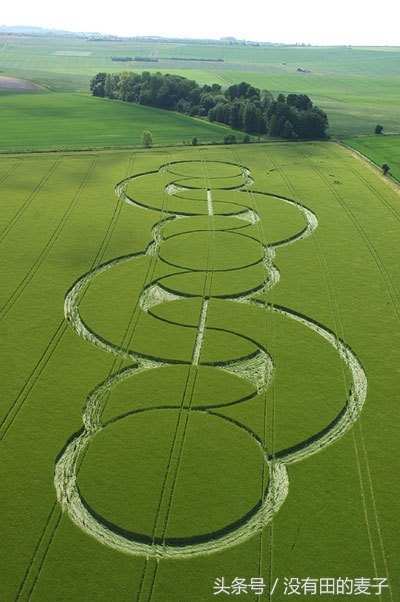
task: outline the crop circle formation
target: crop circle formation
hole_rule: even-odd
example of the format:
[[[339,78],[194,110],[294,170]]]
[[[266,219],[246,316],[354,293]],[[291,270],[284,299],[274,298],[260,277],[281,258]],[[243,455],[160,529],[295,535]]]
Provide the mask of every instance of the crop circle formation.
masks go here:
[[[249,169],[240,164],[206,161],[172,161],[147,174],[134,175],[117,184],[116,192],[121,201],[129,204],[137,211],[156,210],[162,214],[144,251],[108,261],[80,278],[67,293],[65,300],[65,315],[78,335],[105,351],[130,362],[97,386],[88,396],[84,410],[82,430],[68,441],[58,458],[55,470],[55,485],[59,503],[77,525],[100,542],[125,553],[156,558],[178,558],[212,553],[245,541],[268,524],[284,502],[289,492],[288,465],[302,460],[333,443],[345,433],[359,417],[366,397],[367,382],[363,368],[352,350],[332,332],[314,320],[288,308],[267,303],[261,295],[279,283],[280,273],[273,261],[278,250],[310,236],[318,226],[317,216],[297,201],[253,189],[255,183]],[[246,357],[218,358],[211,362],[201,359],[207,333],[213,329],[207,326],[209,310],[214,297],[225,303],[240,303],[262,312],[272,312],[283,320],[293,320],[312,331],[334,349],[351,374],[352,386],[337,417],[318,434],[276,454],[268,453],[262,440],[246,425],[222,415],[218,410],[224,405],[218,398],[200,404],[193,401],[193,391],[200,372],[204,375],[223,372],[246,382],[252,392],[235,401],[243,404],[268,387],[274,372],[274,359],[263,344],[253,338],[245,343],[252,346]],[[119,520],[105,507],[98,507],[81,482],[86,463],[97,455],[104,464],[110,456],[118,466],[118,440],[121,462],[129,466],[126,455],[129,451],[129,424],[134,432],[140,422],[147,426],[151,434],[151,421],[166,413],[174,417],[176,424],[170,463],[166,464],[166,477],[175,487],[174,462],[179,465],[189,418],[202,423],[206,444],[224,433],[231,454],[240,439],[250,455],[255,457],[253,478],[260,480],[260,496],[235,520],[208,531],[167,534],[158,512],[153,528],[146,531],[135,528],[135,521]],[[88,327],[80,315],[79,304],[86,289],[97,276],[125,262],[135,262],[141,257],[149,257],[154,265],[163,265],[163,275],[149,280],[143,288],[139,298],[140,311],[162,320],[154,310],[168,303],[191,303],[197,299],[199,310],[189,322],[182,319],[170,320],[170,327],[192,329],[194,342],[191,357],[173,360],[155,352],[145,354],[136,350],[134,332],[130,344],[116,344]],[[126,413],[106,422],[102,416],[111,393],[124,383],[148,371],[164,370],[174,366],[184,366],[186,382],[183,397],[161,407],[156,397],[150,407],[141,407],[139,391],[133,398]],[[261,220],[255,206],[248,204],[248,191],[260,203],[267,203],[270,198],[289,204],[303,215],[307,226],[283,241],[268,244],[245,232],[243,227]],[[212,281],[221,273],[247,272],[258,268],[264,276],[254,278],[255,285],[250,289],[244,283],[242,291],[213,293]],[[141,200],[129,191],[136,179],[147,179],[149,187],[155,174],[162,174],[167,180],[161,202]],[[178,286],[182,275],[194,274],[197,279],[189,294],[186,285]],[[111,465],[98,478],[103,488],[107,474],[114,475]],[[176,222],[181,228],[167,237],[163,234]],[[231,336],[245,340],[232,326]],[[133,499],[132,512],[138,512]],[[225,200],[217,200],[222,191]],[[186,231],[185,222],[192,224]]]

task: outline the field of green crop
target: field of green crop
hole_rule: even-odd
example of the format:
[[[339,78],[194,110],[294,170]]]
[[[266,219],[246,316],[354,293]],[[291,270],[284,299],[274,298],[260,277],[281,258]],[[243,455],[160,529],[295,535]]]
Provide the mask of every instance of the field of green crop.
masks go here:
[[[377,123],[383,123],[387,132],[400,133],[400,110],[398,101],[400,48],[292,47],[259,47],[212,44],[149,42],[96,42],[77,38],[0,36],[0,74],[20,77],[32,80],[49,89],[61,92],[87,92],[89,79],[99,71],[111,72],[132,69],[137,71],[150,70],[182,74],[203,84],[214,82],[226,85],[245,80],[274,92],[306,93],[330,115],[331,135],[340,137],[372,133]],[[127,57],[141,56],[157,58],[158,62],[121,63],[112,61],[110,57]],[[223,62],[189,61],[190,58],[223,59]],[[299,67],[307,72],[298,72]]]
[[[400,596],[399,578],[398,445],[400,279],[397,252],[400,224],[399,193],[344,147],[329,142],[74,153],[4,155],[0,159],[0,262],[1,266],[0,333],[2,366],[0,420],[0,507],[8,512],[0,527],[1,600],[72,601],[204,602],[218,599],[212,590],[216,578],[261,578],[278,589],[270,599],[285,600],[285,578],[388,578],[392,589],[375,598],[395,602]],[[334,600],[360,600],[363,596],[337,595]],[[247,600],[269,599],[250,590]]]
[[[366,156],[378,166],[380,167],[385,163],[389,164],[391,173],[393,177],[400,181],[400,136],[376,136],[370,136],[346,139],[344,142]]]
[[[84,94],[34,93],[0,94],[0,151],[52,150],[84,148],[88,149],[121,146],[141,146],[143,131],[148,128],[152,133],[154,145],[161,145],[191,143],[193,137],[197,137],[200,143],[221,142],[232,130],[225,126],[198,119],[194,119],[182,114],[167,112],[159,109],[96,98]],[[239,133],[239,139],[244,135]]]

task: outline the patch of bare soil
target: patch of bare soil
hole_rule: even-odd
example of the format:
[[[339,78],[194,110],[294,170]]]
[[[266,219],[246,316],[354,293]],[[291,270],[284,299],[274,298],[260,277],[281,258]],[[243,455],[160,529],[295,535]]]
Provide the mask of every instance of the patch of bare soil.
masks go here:
[[[39,90],[41,87],[29,81],[11,77],[3,76],[0,75],[0,91],[3,90],[28,91]]]

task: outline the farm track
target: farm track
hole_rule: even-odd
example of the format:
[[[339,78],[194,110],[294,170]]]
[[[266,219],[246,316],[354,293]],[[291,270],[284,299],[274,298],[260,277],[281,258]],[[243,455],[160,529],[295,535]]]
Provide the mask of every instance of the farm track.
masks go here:
[[[196,331],[191,361],[181,359],[172,361],[165,357],[146,355],[124,343],[117,346],[93,331],[83,321],[79,313],[80,296],[91,279],[122,262],[134,261],[137,255],[148,255],[151,260],[171,263],[160,257],[159,249],[169,237],[164,238],[162,232],[164,226],[184,213],[149,205],[149,209],[161,211],[161,218],[153,229],[153,237],[143,252],[125,256],[105,263],[76,282],[66,297],[66,315],[75,331],[86,340],[108,352],[134,362],[131,367],[118,371],[89,395],[83,415],[84,428],[74,439],[70,440],[58,458],[55,473],[55,485],[59,502],[75,523],[102,543],[127,553],[146,557],[136,601],[151,600],[157,576],[158,563],[161,558],[188,557],[211,553],[239,543],[251,537],[268,525],[288,494],[286,465],[300,461],[333,443],[349,429],[359,417],[366,395],[366,380],[364,372],[354,353],[335,334],[316,322],[285,307],[270,305],[254,295],[267,290],[279,282],[279,272],[273,262],[276,250],[310,236],[318,225],[316,217],[309,209],[287,197],[249,190],[249,172],[239,165],[243,172],[243,184],[235,189],[243,194],[243,202],[229,217],[245,214],[257,215],[257,200],[267,201],[271,196],[293,206],[301,212],[307,225],[299,232],[285,240],[269,245],[252,236],[262,246],[264,254],[258,263],[264,265],[266,276],[264,282],[254,290],[234,295],[220,295],[228,302],[241,302],[265,312],[266,319],[270,312],[296,321],[313,331],[334,347],[351,374],[351,390],[345,405],[332,423],[309,439],[291,448],[269,453],[265,449],[265,443],[247,427],[217,412],[218,403],[206,408],[192,406],[192,397],[197,375],[197,365],[207,365],[221,370],[231,369],[232,363],[237,364],[235,374],[255,385],[255,377],[244,370],[240,371],[240,362],[250,362],[250,357],[227,361],[209,362],[201,360],[201,348],[204,332],[222,330],[247,340],[256,347],[255,355],[262,354],[264,364],[263,391],[268,385],[268,355],[262,343],[232,330],[221,329],[206,325],[208,303],[213,297],[211,285],[214,268],[208,247],[206,264],[197,271],[204,273],[202,293],[187,295],[178,290],[178,285],[165,287],[162,281],[172,275],[149,279],[139,298],[140,309],[155,319]],[[178,413],[152,533],[148,536],[139,538],[106,521],[83,500],[77,487],[78,469],[93,437],[108,426],[101,419],[105,401],[113,387],[143,371],[174,364],[187,365],[186,380],[180,405],[164,408]],[[269,465],[270,475],[266,491],[261,491],[260,503],[232,530],[229,526],[220,533],[210,533],[205,542],[203,536],[184,539],[178,545],[168,538],[168,524],[184,449],[188,423],[195,411],[216,416],[230,422],[237,428],[244,428],[263,453],[265,465]],[[196,297],[201,300],[201,309],[197,324],[185,324],[159,316],[152,309],[163,303]],[[180,161],[202,169],[205,182],[198,190],[203,190],[213,236],[219,231],[212,228],[215,212],[210,181],[206,175],[207,161]],[[127,185],[144,174],[138,174],[117,184],[116,191],[119,199],[141,210],[147,209],[143,201],[137,201],[126,193]],[[173,180],[173,188],[165,186],[171,196],[184,188],[182,181]],[[136,409],[112,420],[114,424],[129,415],[158,408],[153,407],[146,410]],[[177,162],[171,162],[160,166],[160,173],[174,169]],[[267,407],[265,403],[264,436],[267,428]],[[172,236],[180,236],[197,230],[184,230]],[[260,236],[264,240],[263,224],[258,224]],[[194,270],[188,265],[182,275]],[[261,480],[264,486],[266,473],[264,469]],[[262,552],[262,540],[260,540],[260,565]]]
[[[377,508],[368,455],[363,432],[362,421],[360,420],[352,432],[352,440],[354,448],[356,466],[360,487],[360,496],[362,504],[374,572],[374,576],[378,577],[377,554],[375,547],[373,532],[373,527],[368,513],[371,512],[375,523],[376,535],[386,577],[390,580],[387,557]],[[326,176],[322,173],[320,169],[311,163],[311,170],[320,178],[348,216],[353,224],[361,235],[369,250],[381,275],[386,283],[385,275],[386,271],[382,272],[381,267],[382,263],[377,253],[371,251],[371,242],[363,228],[356,222],[356,218],[348,205]],[[313,239],[317,256],[323,271],[335,325],[335,330],[343,340],[345,334],[340,312],[334,291],[334,287],[330,277],[329,268],[318,239]],[[400,216],[390,204],[357,172],[353,169],[351,173],[364,182],[368,187],[398,221]],[[290,192],[295,195],[295,190],[288,177],[279,167],[275,166]],[[368,488],[371,499],[372,510],[368,508],[366,491]],[[365,482],[361,462],[362,455],[364,460],[367,484]],[[348,387],[348,381],[343,370],[344,385]],[[393,602],[393,596],[391,589],[389,595]],[[392,303],[394,298],[390,295]],[[357,440],[357,433],[360,440]]]
[[[378,571],[376,554],[372,532],[373,530],[369,517],[366,492],[368,488],[371,500],[373,518],[386,577],[390,580],[389,568],[383,538],[373,485],[369,460],[361,420],[352,433],[353,442],[363,505],[375,576],[378,577]],[[386,285],[387,291],[398,320],[400,316],[398,296],[390,276],[385,267],[376,249],[365,230],[358,221],[352,210],[336,189],[332,185],[316,166],[312,168],[325,183],[342,208],[346,213],[364,241]],[[399,221],[399,215],[383,198],[367,181],[353,169],[352,173],[362,180],[381,202],[390,211],[397,221]],[[367,477],[365,484],[361,466],[361,455],[363,455]],[[338,312],[340,332],[343,333],[343,326]],[[393,602],[393,594],[390,588],[389,595]],[[356,441],[358,432],[360,441]]]
[[[365,229],[359,222],[353,211],[340,194],[332,185],[323,173],[318,168],[314,166],[313,169],[327,186],[358,232],[364,243],[367,247],[385,283],[387,292],[390,298],[391,303],[398,319],[400,322],[400,302],[399,297],[392,280],[380,256]]]
[[[175,430],[169,455],[168,463],[165,472],[153,527],[152,540],[152,545],[155,545],[155,538],[160,521],[163,526],[162,534],[164,539],[171,507],[174,489],[176,484],[176,480],[183,451],[184,441],[186,431],[189,417],[189,413],[196,381],[197,373],[192,377],[191,388],[189,396],[189,406],[186,410],[186,419],[183,434],[179,443],[180,449],[179,448],[178,462],[175,466],[172,486],[169,487],[169,501],[166,515],[160,519],[161,507],[171,466],[174,449],[178,438],[179,424],[182,418],[183,406],[188,388],[191,368],[187,370],[187,376]],[[159,563],[147,558],[146,558],[143,569],[138,591],[135,601],[139,602],[143,599],[151,600],[153,593],[158,571]],[[193,351],[192,360],[197,356],[196,361],[197,366],[201,348],[201,342],[199,345],[200,327],[200,322],[204,312],[202,311],[197,329],[197,334],[195,344]],[[210,216],[212,213],[212,199],[209,192],[207,193],[208,211]],[[206,255],[208,255],[207,264],[209,264],[210,256],[209,247]],[[154,285],[158,281],[154,281],[150,284]],[[205,288],[207,278],[205,278],[204,286]],[[205,301],[203,299],[203,309]],[[205,293],[203,289],[203,298]]]
[[[184,446],[192,403],[198,372],[196,368],[199,362],[204,335],[204,331],[207,315],[207,309],[208,299],[211,293],[212,274],[209,270],[211,261],[210,247],[208,244],[207,255],[207,268],[204,280],[202,308],[199,319],[192,357],[192,367],[188,369],[184,392],[179,410],[177,422],[161,492],[153,530],[153,537],[152,544],[155,545],[155,538],[160,522],[162,527],[161,536],[165,540],[179,468],[183,455]],[[137,597],[137,602],[141,602],[142,598],[151,601],[158,572],[159,563],[146,559],[143,573]],[[161,506],[171,466],[171,460],[178,439],[178,457],[173,471],[172,482],[169,487],[169,497],[165,514],[160,520]],[[209,216],[213,216],[212,192],[207,189],[207,203]],[[179,441],[177,436],[183,411],[185,415],[183,431]],[[151,579],[147,595],[145,584],[147,579]],[[203,170],[207,171],[206,164],[203,160]],[[184,411],[183,409],[187,397],[187,404]],[[209,177],[204,179],[209,185]],[[185,395],[189,388],[189,396]]]
[[[67,324],[63,318],[51,336],[49,342],[34,367],[27,379],[0,423],[0,443],[3,440],[36,383],[39,379],[54,353],[67,329]],[[112,216],[97,252],[90,266],[90,270],[94,270],[101,262],[105,254],[118,221],[121,211],[121,204],[116,202]]]
[[[43,176],[39,182],[29,194],[25,200],[4,229],[0,233],[0,245],[2,244],[8,235],[19,221],[25,212],[30,206],[34,200],[58,168],[62,161],[62,157],[58,157],[54,163],[51,166],[48,172]]]
[[[313,240],[316,255],[324,277],[329,302],[337,336],[344,338],[345,335],[339,309],[334,292],[334,288],[330,277],[329,268],[318,240],[315,236]],[[358,449],[353,430],[352,434],[356,460],[357,472],[359,479],[360,489],[366,527],[375,577],[378,575],[376,561],[376,556],[372,538],[371,530],[365,498],[365,490],[360,464]],[[287,175],[276,165],[277,169],[291,194],[295,194],[294,188]],[[349,384],[346,372],[342,368],[342,373],[345,390],[349,388]],[[331,183],[325,179],[324,180],[332,193]],[[317,168],[312,168],[321,178],[321,175]]]
[[[268,580],[269,584],[273,584],[273,553],[274,531],[274,522],[273,520],[268,524],[266,529],[262,530],[259,536],[259,550],[258,575],[262,576],[266,566],[269,567],[268,572]],[[272,385],[269,397],[271,398],[270,407],[270,413],[268,407],[268,403],[267,390],[264,394],[263,436],[264,446],[269,445],[271,450],[275,449],[275,420],[276,388]],[[266,313],[264,336],[265,340],[274,341],[276,336],[274,325],[274,321],[268,322]],[[260,234],[260,239],[265,241],[269,238],[266,234],[263,220],[260,219],[257,224]],[[267,483],[267,476],[264,464],[261,482],[261,494],[263,497]],[[257,214],[259,214],[258,206],[256,198],[249,189],[249,194],[252,200],[253,210]],[[268,431],[268,425],[269,413],[271,414],[271,426]],[[239,163],[237,155],[232,148],[232,154]],[[262,595],[257,595],[258,602],[262,599]],[[268,594],[271,601],[271,587]]]
[[[36,259],[20,282],[0,309],[0,320],[4,319],[34,277],[54,246],[70,217],[77,206],[81,194],[85,188],[96,164],[96,158],[91,163],[87,172],[81,182],[76,192],[57,225]]]
[[[15,161],[5,173],[1,176],[0,181],[0,185],[4,184],[11,175],[16,171],[17,167],[21,165],[21,161],[17,161],[19,160]]]
[[[24,599],[29,600],[38,581],[50,547],[61,521],[62,513],[56,501],[55,501],[33,554],[32,560],[27,569],[20,586],[17,597],[18,600]],[[100,268],[93,267],[93,264],[98,265],[101,262],[107,248],[116,225],[121,211],[122,204],[118,202],[110,223],[108,227],[104,238],[93,263],[91,273],[95,272]],[[137,303],[133,309],[131,316],[121,341],[122,347],[125,343],[128,347],[133,337],[138,318]],[[113,376],[119,373],[122,363],[121,358],[116,357],[109,372],[108,379],[105,381],[113,382]],[[155,260],[150,265],[145,278],[144,285],[154,272]],[[91,283],[88,283],[85,290],[81,296],[82,301]],[[63,327],[61,336],[65,333],[66,327],[65,321],[61,321]],[[108,400],[108,394],[104,400],[102,410],[103,412]],[[77,471],[79,474],[79,467],[85,458],[85,452],[81,459]],[[60,340],[58,336],[57,345]],[[139,253],[136,256],[144,255]]]
[[[17,595],[17,600],[30,600],[43,568],[51,543],[54,539],[62,517],[62,513],[56,500],[51,509],[38,540],[37,544],[33,551],[32,557],[21,582]],[[0,426],[0,443],[4,439],[34,387],[40,378],[67,330],[67,323],[63,319],[53,334],[48,345],[13,403]],[[91,265],[91,269],[95,269],[105,255],[118,222],[121,212],[121,204],[117,202],[103,237]],[[131,156],[127,170],[129,174],[133,166],[133,159]],[[87,291],[81,296],[83,298]]]
[[[375,197],[379,199],[381,203],[393,216],[400,224],[400,212],[395,209],[395,208],[368,180],[357,171],[353,169],[352,172],[357,178],[363,182],[368,189],[372,192]],[[397,188],[397,192],[400,193],[400,188]]]

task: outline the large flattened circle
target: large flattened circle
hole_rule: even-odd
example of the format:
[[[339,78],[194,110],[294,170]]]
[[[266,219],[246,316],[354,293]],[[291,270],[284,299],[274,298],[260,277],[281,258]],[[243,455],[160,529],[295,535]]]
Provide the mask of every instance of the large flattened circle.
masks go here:
[[[210,541],[236,529],[258,510],[263,493],[268,483],[268,468],[263,450],[255,437],[234,422],[209,413],[190,411],[186,429],[177,428],[180,412],[172,409],[164,410],[158,409],[129,415],[108,425],[95,436],[82,463],[78,479],[79,492],[85,506],[98,520],[116,533],[143,543],[165,543],[173,545]]]
[[[166,262],[176,267],[197,271],[219,271],[240,269],[261,262],[264,256],[264,249],[260,242],[248,236],[234,232],[224,231],[210,232],[190,232],[175,236],[163,242],[160,248],[159,257]]]
[[[221,178],[241,177],[244,169],[242,166],[235,164],[216,161],[203,161],[196,160],[192,161],[185,161],[173,163],[166,166],[166,170],[173,175],[185,177],[204,177],[208,179]]]

